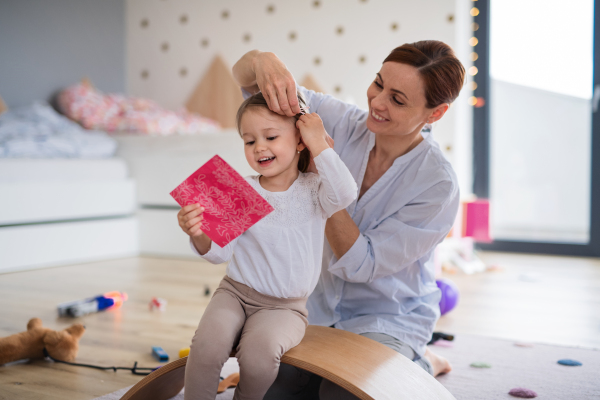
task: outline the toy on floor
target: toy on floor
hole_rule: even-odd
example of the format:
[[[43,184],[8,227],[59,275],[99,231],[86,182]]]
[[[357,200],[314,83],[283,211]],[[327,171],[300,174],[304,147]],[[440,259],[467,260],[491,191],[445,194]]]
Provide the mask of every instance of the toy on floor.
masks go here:
[[[519,388],[514,388],[509,391],[509,395],[520,398],[533,398],[537,397],[537,393],[531,389],[523,388],[517,387]]]
[[[169,357],[162,347],[157,346],[153,346],[152,349],[152,355],[160,362],[167,362],[169,359]]]
[[[443,315],[455,308],[458,302],[459,298],[459,292],[457,286],[451,281],[447,279],[438,279],[436,283],[442,294],[441,299],[439,304],[440,308],[441,315]]]
[[[217,393],[221,393],[230,388],[236,387],[239,383],[240,377],[239,373],[236,372],[223,379],[221,379],[218,386]]]
[[[150,311],[152,311],[156,310],[164,312],[166,309],[167,304],[167,300],[162,298],[153,297],[149,303],[149,307]]]
[[[582,366],[582,363],[578,361],[570,359],[560,359],[562,360],[558,360],[557,363],[562,365],[569,366]]]
[[[75,359],[78,351],[78,341],[84,333],[85,327],[81,324],[75,324],[64,330],[60,331],[56,331],[42,326],[42,321],[38,318],[32,318],[27,325],[27,331],[22,332],[6,337],[0,339],[0,365],[14,361],[24,359],[41,358],[45,358],[45,351],[53,357],[67,361],[71,361]]]
[[[70,317],[77,318],[88,314],[105,310],[112,308],[117,308],[121,306],[123,302],[127,300],[127,294],[123,292],[113,291],[114,292],[109,292],[93,297],[85,299],[59,304],[57,308],[60,317]]]

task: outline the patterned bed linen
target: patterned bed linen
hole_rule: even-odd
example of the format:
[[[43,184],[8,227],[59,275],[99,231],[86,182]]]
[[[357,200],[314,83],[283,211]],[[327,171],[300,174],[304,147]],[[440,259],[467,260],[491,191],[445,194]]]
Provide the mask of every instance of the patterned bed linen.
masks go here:
[[[10,110],[0,115],[0,158],[106,158],[111,157],[115,154],[118,143],[104,132],[84,130],[81,126],[56,112],[49,104],[42,102],[37,102],[31,105]]]

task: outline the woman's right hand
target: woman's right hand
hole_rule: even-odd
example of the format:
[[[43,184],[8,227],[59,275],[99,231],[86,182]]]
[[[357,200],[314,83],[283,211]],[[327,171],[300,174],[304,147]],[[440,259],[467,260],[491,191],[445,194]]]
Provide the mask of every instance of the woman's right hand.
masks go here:
[[[181,208],[177,215],[180,227],[186,234],[193,238],[202,236],[204,234],[200,228],[202,224],[204,208],[197,204],[191,204]]]
[[[300,109],[297,96],[296,85],[294,78],[283,62],[273,53],[267,52],[257,52],[252,59],[252,67],[256,75],[256,82],[267,102],[270,109],[280,115],[293,116],[300,113]]]

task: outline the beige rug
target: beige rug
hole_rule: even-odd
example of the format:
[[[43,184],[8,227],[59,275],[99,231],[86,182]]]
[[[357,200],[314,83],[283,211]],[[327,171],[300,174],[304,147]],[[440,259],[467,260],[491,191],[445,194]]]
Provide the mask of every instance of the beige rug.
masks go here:
[[[489,400],[500,399],[515,399],[507,393],[514,387],[523,387],[536,391],[539,399],[570,399],[585,400],[600,399],[600,350],[566,347],[536,344],[532,347],[515,347],[514,342],[471,335],[458,335],[451,347],[432,346],[432,350],[450,360],[453,366],[453,372],[437,378],[458,400],[483,399]],[[94,400],[118,400],[129,388],[100,397]],[[558,359],[573,359],[583,363],[578,367],[570,367],[557,364]],[[217,396],[217,400],[232,400],[233,388]],[[491,368],[474,368],[469,365],[475,361],[490,364]],[[223,369],[225,374],[235,370],[235,364],[231,362]],[[183,395],[179,394],[172,399],[183,400]]]

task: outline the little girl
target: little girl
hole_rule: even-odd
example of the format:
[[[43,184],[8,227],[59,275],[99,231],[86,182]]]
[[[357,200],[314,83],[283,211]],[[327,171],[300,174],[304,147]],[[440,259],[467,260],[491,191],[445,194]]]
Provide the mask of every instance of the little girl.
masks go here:
[[[237,128],[244,142],[246,160],[259,175],[245,178],[249,184],[273,206],[275,210],[223,248],[213,243],[200,229],[204,209],[196,204],[183,207],[178,214],[180,227],[190,236],[193,249],[203,258],[214,264],[229,262],[226,275],[215,292],[201,320],[193,338],[185,374],[185,399],[215,399],[221,369],[234,347],[240,367],[240,380],[233,399],[262,399],[277,376],[281,355],[301,342],[307,325],[306,300],[317,284],[320,272],[326,220],[334,213],[345,208],[357,197],[357,186],[346,166],[326,141],[326,133],[319,115],[308,114],[285,117],[270,111],[262,94],[258,93],[242,103],[237,115]],[[318,173],[307,172],[311,153]]]

